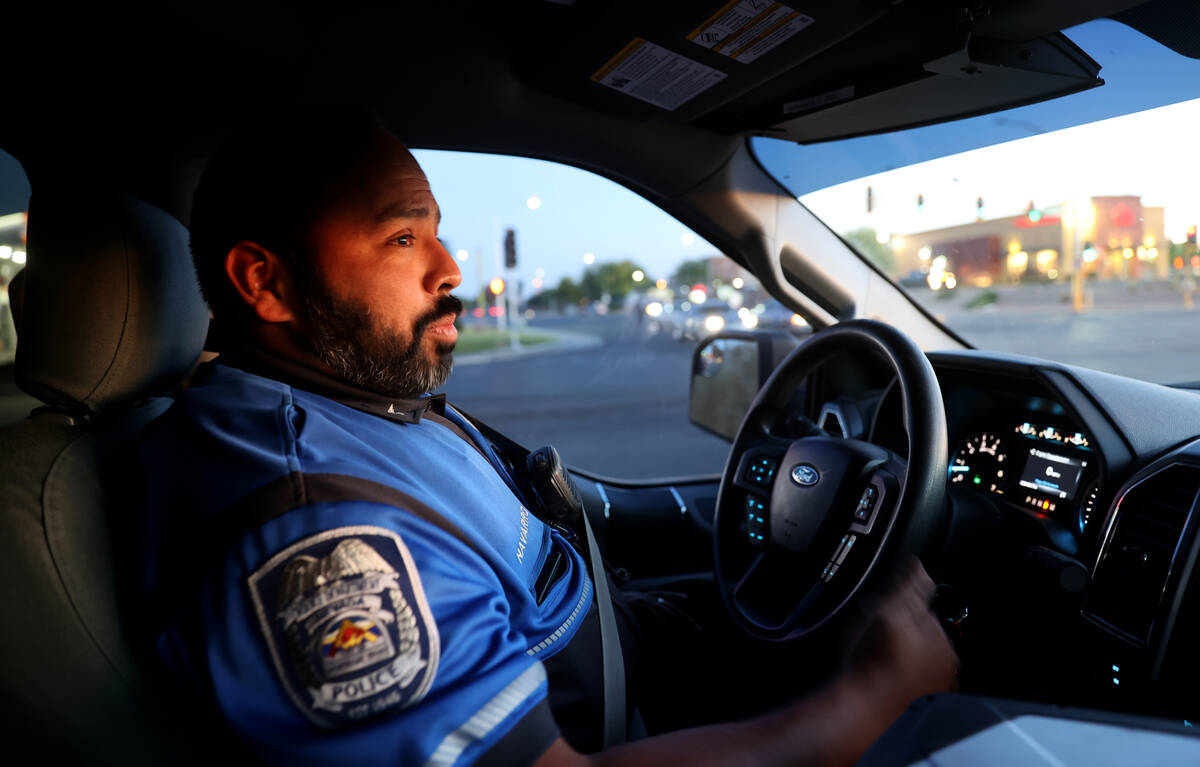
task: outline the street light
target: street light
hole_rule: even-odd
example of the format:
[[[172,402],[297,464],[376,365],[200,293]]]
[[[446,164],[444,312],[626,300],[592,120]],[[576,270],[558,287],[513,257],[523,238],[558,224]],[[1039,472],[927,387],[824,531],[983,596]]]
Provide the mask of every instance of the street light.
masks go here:
[[[583,259],[584,263],[590,265],[595,262],[595,257],[594,253],[584,253]]]
[[[463,262],[467,261],[469,257],[469,253],[466,249],[461,249],[456,252],[456,257],[458,261]]]
[[[542,202],[539,197],[535,195],[531,195],[526,201],[526,206],[531,210],[536,210],[541,207]]]
[[[634,282],[640,283],[645,277],[644,272],[640,270],[635,270],[632,274],[632,278]]]
[[[683,245],[688,246],[692,245],[694,241],[693,235],[689,233],[684,233],[681,237],[681,241]]]

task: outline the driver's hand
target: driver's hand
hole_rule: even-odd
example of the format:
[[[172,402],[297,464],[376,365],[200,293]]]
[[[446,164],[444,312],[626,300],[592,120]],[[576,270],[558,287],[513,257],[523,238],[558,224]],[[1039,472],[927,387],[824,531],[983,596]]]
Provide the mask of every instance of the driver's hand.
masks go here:
[[[897,715],[912,701],[921,696],[955,689],[958,659],[930,606],[936,588],[920,563],[914,559],[883,597],[867,609],[861,635],[852,645],[848,656],[850,676],[864,685],[878,704]]]

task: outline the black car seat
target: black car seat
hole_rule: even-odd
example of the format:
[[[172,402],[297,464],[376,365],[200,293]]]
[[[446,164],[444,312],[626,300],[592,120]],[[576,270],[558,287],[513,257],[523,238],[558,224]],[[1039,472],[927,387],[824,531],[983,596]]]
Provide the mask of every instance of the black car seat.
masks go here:
[[[188,255],[187,230],[167,213],[130,197],[85,195],[74,189],[68,197],[34,197],[31,208],[15,374],[19,387],[45,403],[25,420],[0,430],[0,658],[0,750],[8,764],[35,757],[39,763],[194,763],[206,750],[174,709],[165,705],[147,651],[139,649],[128,616],[136,614],[136,534],[138,494],[131,453],[142,427],[170,404],[164,397],[189,375],[202,349],[209,318]]]

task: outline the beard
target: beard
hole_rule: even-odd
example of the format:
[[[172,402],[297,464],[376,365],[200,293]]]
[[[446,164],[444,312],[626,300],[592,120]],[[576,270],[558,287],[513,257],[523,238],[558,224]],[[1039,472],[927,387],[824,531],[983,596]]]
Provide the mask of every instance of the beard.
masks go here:
[[[303,340],[314,354],[339,377],[350,384],[390,397],[415,398],[442,386],[452,369],[454,343],[438,343],[434,349],[433,360],[423,355],[423,343],[428,325],[451,314],[461,314],[463,307],[460,299],[448,294],[439,296],[431,310],[419,317],[414,324],[410,341],[406,343],[380,321],[363,302],[335,297],[319,277],[299,287],[300,309],[307,334]]]

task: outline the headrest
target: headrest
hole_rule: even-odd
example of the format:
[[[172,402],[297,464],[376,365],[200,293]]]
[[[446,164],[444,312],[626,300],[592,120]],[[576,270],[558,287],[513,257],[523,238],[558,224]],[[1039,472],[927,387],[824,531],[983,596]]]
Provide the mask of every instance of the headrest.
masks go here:
[[[27,235],[27,262],[15,367],[15,381],[27,393],[66,411],[100,414],[173,389],[190,373],[203,347],[209,315],[194,274],[185,227],[166,212],[125,195],[91,196],[49,196],[33,195]]]

